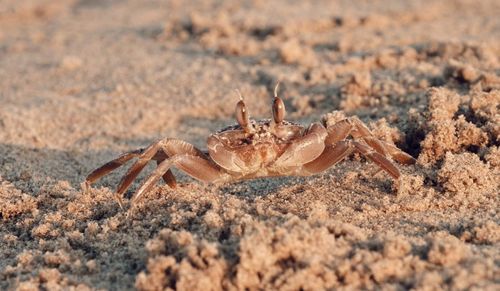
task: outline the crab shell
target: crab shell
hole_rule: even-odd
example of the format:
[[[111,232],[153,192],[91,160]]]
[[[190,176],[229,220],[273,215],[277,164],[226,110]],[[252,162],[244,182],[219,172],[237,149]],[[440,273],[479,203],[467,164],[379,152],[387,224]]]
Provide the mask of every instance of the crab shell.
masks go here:
[[[301,166],[319,157],[325,148],[324,141],[327,135],[326,129],[317,122],[307,129],[302,125],[284,120],[278,124],[271,120],[250,121],[251,132],[246,131],[239,124],[227,127],[210,136],[207,142],[209,155],[214,162],[232,175],[237,175],[241,179],[248,179],[267,176],[298,175],[305,175],[300,170]]]

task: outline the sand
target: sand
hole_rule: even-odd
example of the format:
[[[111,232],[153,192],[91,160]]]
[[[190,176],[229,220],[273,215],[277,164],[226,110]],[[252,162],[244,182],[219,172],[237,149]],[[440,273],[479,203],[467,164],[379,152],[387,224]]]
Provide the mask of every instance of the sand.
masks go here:
[[[411,289],[420,290],[457,289],[499,290],[500,282],[500,4],[497,0],[473,1],[271,1],[189,1],[2,0],[0,10],[0,289],[37,290],[124,290],[128,289],[231,290]],[[254,118],[270,117],[270,97],[277,79],[282,81],[281,92],[288,110],[287,119],[306,124],[323,119],[332,124],[342,116],[359,116],[379,138],[396,145],[418,159],[415,166],[398,166],[403,174],[398,183],[384,173],[373,175],[377,167],[358,154],[320,175],[304,178],[261,179],[220,186],[204,185],[175,170],[180,186],[174,190],[160,182],[139,204],[134,212],[122,212],[113,197],[113,191],[127,167],[103,178],[87,193],[79,188],[87,173],[123,152],[145,146],[161,137],[177,137],[204,149],[208,134],[234,122],[235,88],[241,91]],[[149,166],[134,185],[132,191],[154,166]]]

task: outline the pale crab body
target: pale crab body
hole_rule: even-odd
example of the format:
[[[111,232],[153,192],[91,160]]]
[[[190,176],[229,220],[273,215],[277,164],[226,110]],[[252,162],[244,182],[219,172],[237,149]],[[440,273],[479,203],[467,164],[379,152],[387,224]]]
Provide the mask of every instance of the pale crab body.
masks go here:
[[[302,125],[290,122],[284,121],[279,127],[275,126],[271,120],[259,120],[250,122],[253,132],[247,132],[239,125],[234,125],[226,128],[210,136],[207,141],[209,157],[227,172],[235,179],[250,179],[262,177],[269,177],[295,175],[300,175],[298,169],[302,164],[292,163],[287,159],[288,155],[283,156],[293,145],[296,140],[303,136],[307,129]],[[323,150],[323,143],[318,143],[313,149],[309,149],[305,154],[309,156],[311,160],[319,156]],[[319,138],[324,138],[326,135],[326,130],[317,133]]]
[[[353,152],[357,152],[375,163],[395,179],[399,178],[400,172],[390,159],[403,164],[412,164],[416,160],[393,145],[377,139],[358,118],[352,117],[341,120],[334,124],[329,124],[324,120],[320,123],[314,123],[307,127],[284,120],[285,110],[283,101],[277,96],[278,85],[276,87],[272,106],[273,118],[268,120],[250,120],[243,98],[236,104],[236,117],[238,124],[227,127],[209,136],[207,140],[207,150],[203,151],[184,141],[173,138],[163,138],[144,148],[125,153],[91,172],[84,182],[85,187],[134,158],[138,159],[129,169],[118,185],[115,196],[122,207],[122,196],[149,161],[155,160],[158,166],[145,180],[132,197],[132,205],[154,186],[161,177],[171,187],[176,187],[176,180],[171,170],[174,166],[196,179],[204,182],[217,184],[248,179],[283,176],[307,176],[319,173],[335,165]]]

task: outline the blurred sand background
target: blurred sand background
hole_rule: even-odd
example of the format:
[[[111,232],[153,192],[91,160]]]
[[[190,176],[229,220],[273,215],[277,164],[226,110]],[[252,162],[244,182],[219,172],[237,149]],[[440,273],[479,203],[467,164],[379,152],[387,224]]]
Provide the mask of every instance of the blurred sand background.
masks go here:
[[[499,290],[500,286],[500,113],[500,2],[495,0],[389,1],[242,1],[1,0],[0,11],[0,289],[37,290],[141,289],[228,290],[414,289],[418,290],[465,289]],[[289,119],[307,124],[325,117],[332,123],[342,115],[356,115],[367,123],[379,138],[392,142],[418,159],[416,166],[399,167],[403,173],[399,187],[385,174],[371,175],[377,167],[356,155],[320,176],[256,180],[219,187],[203,185],[174,170],[181,184],[175,191],[160,183],[140,204],[136,212],[126,217],[113,199],[112,192],[127,167],[99,181],[88,194],[79,187],[88,172],[125,151],[145,146],[161,137],[177,137],[203,148],[208,134],[234,121],[235,89],[242,91],[253,117],[270,117],[270,97],[276,81],[280,79]]]

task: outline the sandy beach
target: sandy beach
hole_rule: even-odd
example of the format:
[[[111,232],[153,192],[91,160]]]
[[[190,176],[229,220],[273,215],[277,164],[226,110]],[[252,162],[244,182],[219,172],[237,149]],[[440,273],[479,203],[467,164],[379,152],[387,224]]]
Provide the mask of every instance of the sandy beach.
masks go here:
[[[195,1],[1,0],[0,9],[0,290],[267,290],[500,290],[500,2],[495,0],[387,1]],[[397,182],[360,154],[354,154],[327,171],[314,176],[259,179],[217,186],[198,182],[175,168],[178,187],[173,190],[161,181],[131,211],[121,210],[113,194],[129,163],[84,190],[80,186],[89,172],[125,152],[145,147],[162,137],[179,138],[205,150],[208,135],[235,122],[234,109],[239,99],[235,88],[243,95],[252,119],[270,118],[273,90],[278,80],[287,111],[286,119],[306,125],[323,120],[327,125],[349,116],[358,116],[379,139],[398,147],[418,160],[415,165],[396,165],[402,174]],[[126,203],[143,180],[155,169],[156,163],[149,164],[124,196]]]

